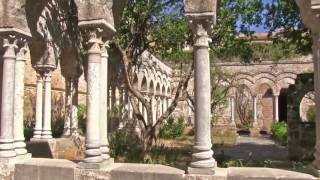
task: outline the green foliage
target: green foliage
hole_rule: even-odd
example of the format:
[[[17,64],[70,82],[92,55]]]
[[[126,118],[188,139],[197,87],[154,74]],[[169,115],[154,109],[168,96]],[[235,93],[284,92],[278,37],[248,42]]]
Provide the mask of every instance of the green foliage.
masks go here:
[[[162,138],[166,138],[171,139],[179,137],[183,134],[185,127],[185,121],[183,116],[181,114],[177,121],[176,123],[175,120],[171,115],[168,119],[167,122],[160,127],[159,136]]]
[[[78,110],[77,114],[78,118],[78,124],[79,128],[83,134],[84,133],[86,132],[86,115],[87,107],[85,105],[81,104],[78,106]]]
[[[242,130],[251,130],[249,129],[253,128],[253,123],[250,119],[249,121],[243,122],[242,124],[238,124],[237,127]]]
[[[271,128],[272,136],[271,136],[274,141],[282,145],[286,145],[287,144],[287,140],[288,128],[287,123],[283,122],[275,122],[277,123],[273,123]]]
[[[52,121],[51,126],[52,130],[52,134],[53,138],[58,138],[62,136],[64,128],[64,118],[60,117],[62,118],[58,118],[54,121]]]
[[[275,44],[280,43],[295,45],[295,54],[305,54],[311,52],[312,40],[310,34],[310,32],[302,22],[300,14],[299,9],[296,3],[292,2],[292,0],[274,0],[271,2],[266,4],[264,8],[266,13],[265,14],[265,20],[264,25],[270,29],[270,32],[277,32],[274,41]]]
[[[114,157],[116,160],[122,158],[122,161],[127,162],[135,163],[140,162],[140,160],[139,155],[141,151],[137,144],[131,139],[126,129],[119,129],[121,130],[117,130],[113,131],[109,137],[109,141],[110,153],[111,157]]]
[[[311,106],[308,110],[307,112],[307,116],[308,122],[315,122],[316,118],[316,111],[315,106]]]

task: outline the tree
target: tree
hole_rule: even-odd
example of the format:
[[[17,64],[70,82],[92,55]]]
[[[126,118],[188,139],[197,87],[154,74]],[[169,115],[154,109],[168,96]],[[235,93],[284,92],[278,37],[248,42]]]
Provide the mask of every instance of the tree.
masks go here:
[[[134,68],[139,68],[138,61],[140,56],[145,50],[162,55],[166,55],[171,51],[181,50],[185,45],[185,39],[187,32],[187,27],[180,23],[184,17],[174,19],[172,16],[182,14],[182,0],[165,0],[161,1],[155,0],[129,0],[128,4],[123,13],[120,29],[117,37],[113,44],[120,54],[123,71],[124,83],[126,88],[130,94],[129,99],[132,106],[134,117],[143,125],[140,126],[141,130],[140,142],[142,147],[141,156],[146,163],[150,158],[150,154],[151,148],[159,132],[160,125],[165,121],[174,110],[176,106],[181,93],[187,86],[192,73],[192,69],[191,67],[186,76],[179,81],[178,86],[171,104],[165,113],[163,113],[153,124],[152,111],[152,102],[143,96],[141,92],[132,85],[132,80],[131,75]],[[146,109],[147,119],[144,119],[143,113],[139,111],[138,102],[141,102],[143,106]],[[174,26],[175,24],[182,28],[177,30]]]
[[[268,29],[270,34],[276,32],[274,39],[274,44],[284,44],[284,47],[290,45],[295,46],[295,52],[298,54],[302,54],[311,53],[312,39],[310,35],[310,32],[307,27],[303,24],[299,10],[297,4],[291,0],[273,0],[269,3],[266,3],[264,8],[265,10],[265,17],[264,26]]]

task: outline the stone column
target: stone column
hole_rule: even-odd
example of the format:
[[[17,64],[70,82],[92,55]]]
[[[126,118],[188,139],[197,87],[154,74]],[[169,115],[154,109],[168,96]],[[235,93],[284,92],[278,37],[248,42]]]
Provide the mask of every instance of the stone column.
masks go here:
[[[15,157],[16,153],[14,149],[13,124],[13,117],[14,95],[14,85],[15,73],[14,75],[16,56],[15,51],[17,48],[17,39],[14,37],[9,37],[8,39],[4,39],[3,46],[5,50],[3,57],[3,63],[2,88],[1,111],[1,120],[0,143],[0,158],[4,158]]]
[[[47,67],[44,73],[44,104],[43,119],[43,126],[41,139],[52,139],[51,122],[51,85],[52,69],[48,68]]]
[[[279,95],[274,95],[274,100],[273,98],[274,102],[274,111],[273,109],[274,113],[274,120],[275,122],[279,122]]]
[[[79,135],[78,118],[78,80],[79,82],[78,77],[75,77],[72,79],[71,88],[72,106],[71,107],[71,114],[70,118],[71,122],[71,135],[75,136]]]
[[[107,109],[108,103],[107,105],[108,97],[107,95],[108,91],[108,82],[107,84],[108,78],[108,59],[107,44],[105,44],[102,48],[101,60],[100,71],[100,141],[101,145],[100,149],[102,154],[103,159],[108,159],[110,158],[109,151],[109,146],[107,132],[108,129],[107,124]]]
[[[31,140],[33,140],[41,139],[42,128],[43,114],[43,74],[41,71],[37,70],[37,76],[36,93],[36,108],[35,121],[35,125],[33,139]]]
[[[25,70],[25,66],[26,60],[30,58],[30,56],[28,46],[26,42],[23,42],[23,47],[20,48],[16,59],[15,66],[14,93],[14,141],[15,151],[17,155],[22,155],[27,154],[26,146],[25,142],[24,133],[24,84]]]
[[[99,36],[98,30],[90,30],[89,38],[88,43],[89,47],[88,52],[88,57],[87,80],[87,123],[85,143],[86,150],[85,151],[85,157],[83,165],[85,169],[87,164],[93,164],[102,162],[103,158],[101,157],[100,144],[101,143],[100,138],[100,74],[101,54],[101,50],[100,46],[102,43],[101,39]],[[94,168],[99,168],[98,166]]]
[[[234,97],[230,97],[230,104],[231,118],[231,123],[234,124],[235,124],[235,102]]]
[[[216,162],[213,157],[211,138],[210,99],[211,99],[210,86],[210,71],[209,48],[209,40],[208,31],[211,25],[206,19],[202,19],[192,18],[190,23],[194,36],[194,47],[193,51],[194,55],[195,71],[195,79],[194,83],[195,93],[195,136],[192,157],[192,161],[188,169],[188,173],[214,174],[213,168],[217,167],[216,166]]]
[[[320,80],[320,33],[314,33],[313,36],[313,48],[312,46],[313,52],[314,72],[314,82],[316,110],[316,142],[315,151],[314,155],[315,159],[312,163],[316,172],[319,178],[320,174],[320,82],[319,84]]]
[[[253,98],[253,124],[257,124],[257,96],[255,95],[251,98]]]
[[[152,112],[153,124],[155,124],[157,119],[156,118],[156,107],[155,109],[156,105],[156,101],[153,94],[152,96],[151,94],[150,98],[151,98]]]
[[[71,119],[72,103],[71,88],[71,84],[72,82],[71,77],[65,77],[65,117],[64,115],[65,120],[64,125],[64,129],[63,136],[70,136],[71,134]]]

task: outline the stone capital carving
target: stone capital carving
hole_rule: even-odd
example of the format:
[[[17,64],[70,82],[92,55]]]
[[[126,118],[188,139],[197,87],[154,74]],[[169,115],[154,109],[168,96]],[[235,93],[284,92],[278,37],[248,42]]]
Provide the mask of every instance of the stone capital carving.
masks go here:
[[[211,42],[211,38],[209,37],[208,32],[212,30],[213,26],[213,22],[208,19],[200,19],[193,17],[192,17],[189,22],[190,22],[190,26],[194,36],[194,46],[199,47],[209,47],[209,43]]]
[[[3,56],[6,59],[10,59],[14,60],[16,57],[16,49],[18,49],[17,42],[18,44],[18,38],[17,40],[16,36],[12,35],[7,35],[9,36],[4,37],[3,42],[3,47],[5,48],[5,52]]]
[[[43,78],[45,82],[51,82],[52,73],[52,69],[45,69],[45,71],[43,73]]]
[[[22,38],[22,39],[19,40],[19,44],[20,44],[17,55],[16,61],[21,61],[25,62],[30,58],[30,54],[29,54],[30,52],[27,40]]]
[[[109,41],[105,41],[105,43],[104,41],[101,47],[101,51],[102,51],[101,57],[105,58],[107,60],[109,56],[108,53],[107,49],[109,48]]]
[[[85,45],[87,45],[88,53],[91,54],[101,54],[101,50],[104,43],[103,44],[102,38],[102,34],[103,30],[100,28],[88,28],[83,30],[83,34],[85,38]]]

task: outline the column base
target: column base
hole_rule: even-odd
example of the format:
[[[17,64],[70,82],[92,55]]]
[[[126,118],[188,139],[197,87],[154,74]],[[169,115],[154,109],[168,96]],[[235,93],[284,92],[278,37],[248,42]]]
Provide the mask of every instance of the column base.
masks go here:
[[[81,169],[101,169],[106,167],[114,163],[114,159],[113,158],[109,158],[109,159],[103,161],[99,163],[94,163],[82,162],[78,163],[78,168]]]
[[[215,173],[215,172],[214,168],[198,168],[188,167],[186,173],[189,174],[194,174],[209,175],[214,175]]]
[[[7,164],[12,165],[17,163],[18,162],[26,160],[31,159],[32,156],[31,153],[27,153],[27,154],[17,156],[9,158],[0,158],[0,164]]]

